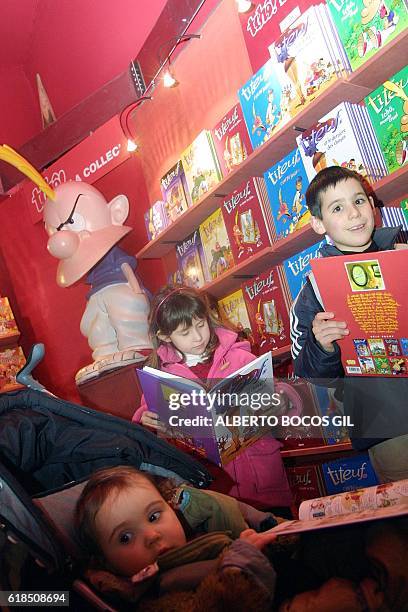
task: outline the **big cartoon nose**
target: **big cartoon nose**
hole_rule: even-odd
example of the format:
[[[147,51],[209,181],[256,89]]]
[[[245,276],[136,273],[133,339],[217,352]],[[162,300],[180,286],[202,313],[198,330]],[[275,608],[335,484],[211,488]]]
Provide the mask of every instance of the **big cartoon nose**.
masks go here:
[[[76,251],[79,245],[80,240],[78,234],[74,232],[66,230],[62,230],[55,233],[48,240],[47,248],[51,255],[59,259],[65,259],[71,257]]]

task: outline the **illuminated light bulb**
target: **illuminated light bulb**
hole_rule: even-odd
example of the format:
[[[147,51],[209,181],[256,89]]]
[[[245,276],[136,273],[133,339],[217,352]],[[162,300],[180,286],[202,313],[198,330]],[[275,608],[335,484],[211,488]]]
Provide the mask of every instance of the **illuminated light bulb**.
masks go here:
[[[127,144],[127,151],[129,152],[133,152],[137,150],[138,148],[138,146],[133,139],[128,139]]]
[[[237,7],[239,13],[244,13],[249,12],[253,7],[254,9],[254,4],[249,0],[236,0]]]
[[[171,69],[167,69],[164,74],[163,77],[163,86],[169,88],[174,87],[178,85],[178,82],[172,74],[170,70]]]

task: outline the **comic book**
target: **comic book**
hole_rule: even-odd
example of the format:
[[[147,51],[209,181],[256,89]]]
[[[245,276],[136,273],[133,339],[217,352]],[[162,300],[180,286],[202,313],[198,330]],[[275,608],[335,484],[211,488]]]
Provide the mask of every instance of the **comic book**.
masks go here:
[[[0,340],[4,340],[8,338],[15,337],[19,335],[19,331],[11,308],[7,297],[0,297]]]
[[[243,86],[238,90],[238,94],[247,129],[254,150],[268,140],[289,121],[290,117],[282,111],[281,103],[285,101],[282,95],[282,87],[276,71],[276,67],[274,62],[271,58]]]
[[[338,341],[344,370],[350,376],[408,377],[408,323],[406,315],[408,304],[408,286],[404,278],[408,263],[408,249],[396,250],[315,259],[311,261],[312,273],[310,277],[316,296],[325,311],[334,312],[336,320],[346,322],[349,334]]]
[[[16,375],[26,362],[22,348],[19,346],[12,348],[0,349],[0,392],[6,392],[23,387],[23,386],[16,382]]]
[[[348,492],[303,501],[299,508],[299,520],[291,521],[286,521],[271,529],[270,533],[278,535],[285,535],[364,522],[408,515],[408,480],[401,480],[364,488]]]
[[[234,259],[236,263],[243,261],[261,249],[271,245],[275,237],[270,209],[263,178],[252,177],[241,184],[222,201],[221,209],[229,238]]]
[[[243,282],[241,286],[252,330],[253,337],[257,352],[273,351],[290,344],[290,328],[288,312],[281,284],[280,267],[271,267],[253,279]]]
[[[310,182],[320,170],[332,165],[342,166],[358,172],[372,184],[387,173],[380,149],[375,137],[373,128],[369,120],[367,110],[359,105],[354,105],[347,102],[342,102],[324,116],[307,130],[301,133],[296,139],[308,178]]]
[[[322,418],[322,428],[325,441],[328,445],[350,442],[348,429],[345,423],[343,405],[334,395],[334,389],[315,385],[311,385],[315,397],[315,401],[318,412]]]
[[[253,71],[256,72],[269,58],[268,46],[295,20],[310,6],[313,4],[313,0],[254,0],[252,3],[254,10],[244,13],[239,13],[242,31],[248,52]]]
[[[396,206],[385,206],[380,208],[380,213],[383,227],[396,227],[401,226],[401,230],[397,236],[396,241],[398,243],[408,243],[408,199],[405,199]]]
[[[148,238],[149,241],[153,240],[169,225],[169,220],[165,206],[165,203],[160,200],[155,202],[144,215],[145,226]]]
[[[309,184],[309,181],[298,147],[266,171],[264,175],[275,231],[278,239],[283,238],[295,231],[305,226],[310,220],[310,213],[306,205],[305,194],[307,188]]]
[[[221,168],[224,177],[243,162],[252,151],[252,146],[248,134],[240,105],[236,103],[217,124],[212,131],[214,145]]]
[[[195,230],[188,237],[176,244],[176,253],[178,264],[178,269],[181,275],[180,283],[193,287],[198,289],[204,285],[208,277],[208,271],[206,274],[206,268],[203,269],[203,262],[205,266],[205,262],[199,230]]]
[[[208,280],[213,280],[219,276],[234,265],[234,260],[230,243],[223,217],[221,209],[219,208],[207,218],[207,219],[200,224],[199,229],[205,261],[206,268],[209,272],[209,276]]]
[[[219,300],[218,303],[218,309],[221,320],[229,324],[238,331],[243,333],[251,343],[251,346],[255,344],[251,323],[249,316],[242,289],[238,289],[238,290]]]
[[[406,66],[365,98],[365,103],[386,163],[389,174],[394,172],[407,163],[408,157],[408,66]]]
[[[342,57],[334,40],[334,32],[328,23],[329,17],[323,5],[312,6],[302,14],[270,44],[269,51],[282,87],[282,95],[281,106],[282,114],[292,118],[310,102],[312,101],[338,78],[345,75],[350,71],[348,62],[344,66]]]
[[[292,492],[294,505],[298,508],[302,501],[319,497],[325,493],[324,487],[322,482],[320,470],[319,466],[315,464],[309,464],[305,465],[299,465],[291,467],[285,467],[291,492]]]
[[[204,129],[194,140],[191,145],[184,150],[181,156],[181,159],[192,204],[197,202],[221,180],[222,176],[211,133]]]
[[[376,0],[369,2],[365,0],[355,0],[351,3],[344,0],[328,0],[327,3],[351,65],[353,72],[392,40],[408,26],[408,13],[405,0]]]
[[[208,381],[204,389],[198,379],[189,380],[149,367],[137,371],[147,405],[150,410],[157,413],[166,428],[166,437],[176,440],[181,440],[189,449],[221,466],[226,464],[266,433],[270,432],[276,421],[267,417],[273,416],[279,401],[278,394],[274,394],[272,359],[269,353],[255,359],[235,372],[222,379]]]
[[[183,166],[181,160],[178,160],[166,174],[161,178],[160,182],[162,195],[166,210],[170,223],[174,221],[187,210],[190,203],[190,199],[186,180]]]
[[[325,239],[305,249],[283,261],[283,268],[284,274],[282,286],[287,300],[288,309],[290,309],[292,303],[296,298],[301,289],[306,282],[307,276],[311,270],[310,263],[311,259],[314,258],[319,257],[319,252],[322,246],[328,242]]]
[[[378,479],[370,461],[368,453],[361,453],[361,454],[323,463],[321,468],[327,494],[332,495],[354,490],[363,487],[372,486],[378,484]]]

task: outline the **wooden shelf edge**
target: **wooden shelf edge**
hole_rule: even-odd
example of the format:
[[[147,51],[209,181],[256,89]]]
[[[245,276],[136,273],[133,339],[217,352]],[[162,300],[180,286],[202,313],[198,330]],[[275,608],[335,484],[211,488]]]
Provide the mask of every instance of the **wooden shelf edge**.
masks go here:
[[[341,443],[330,445],[322,445],[315,447],[307,447],[302,449],[284,450],[280,450],[282,458],[304,456],[312,455],[327,454],[347,451],[354,450],[350,442]]]

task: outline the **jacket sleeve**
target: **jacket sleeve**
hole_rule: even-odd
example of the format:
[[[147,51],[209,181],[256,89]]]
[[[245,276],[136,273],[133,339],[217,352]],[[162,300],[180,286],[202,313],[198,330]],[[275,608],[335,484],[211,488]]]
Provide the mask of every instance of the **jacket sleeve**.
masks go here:
[[[144,396],[142,394],[140,406],[139,407],[135,412],[132,418],[132,422],[140,423],[143,413],[148,409]]]
[[[275,593],[276,573],[272,565],[264,554],[256,548],[243,540],[238,539],[233,542],[221,560],[219,568],[221,571],[230,568],[238,569],[249,575],[251,578],[257,582],[259,586],[266,590],[272,599]]]
[[[291,337],[291,350],[295,375],[301,377],[314,380],[317,384],[329,385],[335,380],[345,375],[341,362],[340,347],[334,342],[335,352],[327,352],[317,343],[312,330],[312,323],[317,313],[324,310],[315,295],[309,280],[308,280],[292,305],[290,313]]]

